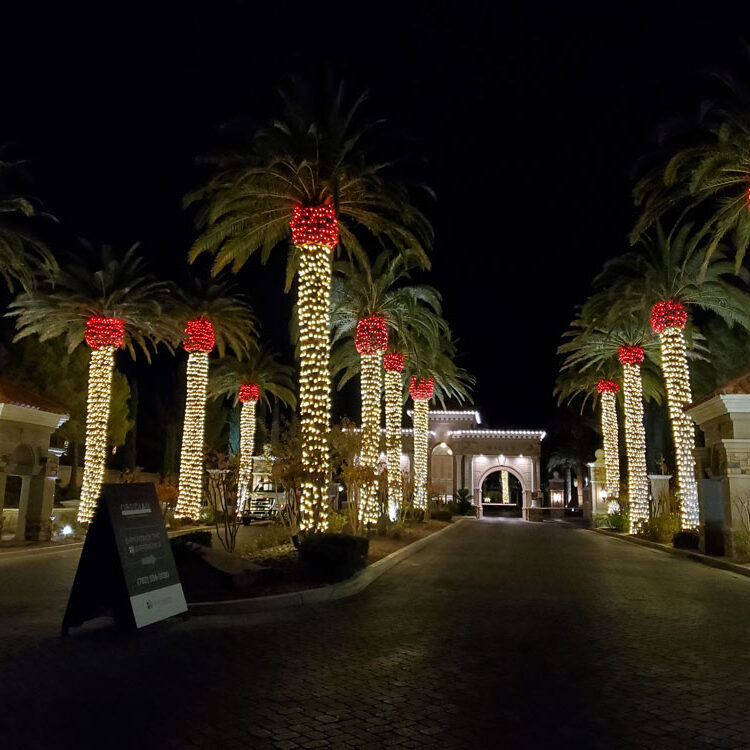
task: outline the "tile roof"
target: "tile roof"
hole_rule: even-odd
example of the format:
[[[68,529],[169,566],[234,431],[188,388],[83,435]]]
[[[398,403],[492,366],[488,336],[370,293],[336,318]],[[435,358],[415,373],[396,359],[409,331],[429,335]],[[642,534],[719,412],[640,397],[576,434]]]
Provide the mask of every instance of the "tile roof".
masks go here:
[[[57,402],[51,399],[25,387],[16,382],[0,376],[0,403],[16,405],[56,414],[68,414],[66,408]]]

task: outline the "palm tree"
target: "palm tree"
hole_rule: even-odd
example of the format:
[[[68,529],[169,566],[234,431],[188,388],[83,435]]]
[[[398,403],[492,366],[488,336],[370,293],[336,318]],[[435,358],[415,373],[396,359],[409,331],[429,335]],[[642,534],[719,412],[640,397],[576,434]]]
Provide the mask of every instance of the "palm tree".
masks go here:
[[[175,516],[198,520],[203,495],[203,462],[206,404],[210,353],[215,347],[222,358],[229,347],[238,355],[246,354],[255,340],[255,319],[244,298],[229,283],[213,281],[208,282],[194,281],[191,293],[182,293],[173,308],[171,318],[178,335],[184,331],[183,346],[188,353],[186,403],[180,462],[178,493]]]
[[[564,400],[570,404],[573,400],[580,399],[582,413],[589,399],[599,399],[605,466],[605,487],[611,510],[615,510],[620,493],[619,428],[617,409],[617,395],[620,390],[612,360],[609,360],[599,373],[586,370],[568,369],[561,371],[557,378],[554,393],[560,405]]]
[[[361,385],[362,413],[362,432],[361,465],[366,469],[377,471],[379,452],[384,352],[388,349],[389,335],[402,338],[410,331],[418,331],[421,337],[433,333],[433,340],[437,342],[439,327],[440,295],[433,287],[405,283],[417,260],[410,256],[390,254],[386,251],[380,254],[372,265],[365,261],[336,264],[332,293],[332,330],[334,370],[339,369],[337,362],[342,359],[342,343],[344,350],[343,357],[348,376],[353,374],[354,364],[348,344],[352,339],[357,353]],[[399,440],[400,444],[401,382],[398,366],[403,367],[403,348],[389,354],[386,376],[390,401],[387,405],[387,441],[394,428],[393,402],[397,400]],[[363,523],[375,523],[378,517],[377,484],[369,481],[362,489],[360,511]],[[395,492],[396,474],[400,477],[400,446],[387,445],[389,489]]]
[[[695,428],[685,409],[692,401],[686,339],[684,331],[688,318],[687,307],[697,307],[719,316],[731,325],[738,324],[750,329],[750,296],[745,288],[750,276],[746,269],[735,270],[721,245],[708,256],[694,244],[692,224],[686,224],[677,228],[668,236],[657,223],[654,238],[643,237],[642,251],[629,253],[609,263],[595,283],[608,288],[608,317],[624,314],[650,315],[651,329],[659,336],[661,347],[661,367],[666,385],[667,399],[673,432],[682,529],[696,529],[699,523],[697,483],[695,475]]]
[[[19,174],[20,163],[0,160],[0,275],[12,292],[16,283],[20,283],[24,290],[29,291],[35,286],[37,275],[48,276],[56,271],[56,263],[47,246],[30,232],[28,225],[29,219],[38,215],[36,208],[30,199],[19,194],[13,187],[14,177]]]
[[[573,369],[584,373],[591,369],[595,371],[611,367],[616,356],[622,367],[625,422],[625,438],[628,473],[628,494],[630,510],[630,533],[637,533],[649,516],[648,496],[649,492],[647,469],[643,403],[644,394],[642,366],[647,354],[653,362],[655,345],[646,328],[634,317],[621,317],[616,324],[602,325],[593,311],[606,305],[607,295],[602,293],[585,304],[580,317],[571,323],[571,329],[563,336],[568,340],[558,348],[558,353],[567,355],[562,366],[563,371]]]
[[[630,236],[633,244],[658,221],[671,213],[680,221],[683,217],[697,214],[705,217],[693,238],[692,249],[705,239],[705,260],[717,250],[721,242],[730,239],[736,253],[735,264],[739,269],[750,243],[750,121],[749,98],[730,76],[718,76],[742,100],[730,107],[703,103],[698,128],[693,132],[690,144],[678,150],[668,159],[648,172],[634,187],[634,200],[643,209]]]
[[[229,265],[236,271],[257,251],[264,263],[276,246],[286,245],[292,231],[286,285],[298,274],[298,324],[300,340],[300,407],[303,461],[307,475],[302,491],[302,528],[325,526],[329,460],[328,435],[330,427],[329,316],[332,256],[338,245],[350,256],[367,257],[357,234],[361,231],[398,253],[414,252],[426,267],[425,251],[432,241],[432,229],[426,218],[412,203],[407,189],[392,177],[392,161],[377,158],[371,144],[376,125],[362,121],[361,111],[366,95],[347,105],[341,86],[323,116],[319,116],[304,97],[286,98],[284,115],[254,137],[247,149],[211,159],[216,172],[203,188],[187,196],[186,203],[201,202],[196,222],[203,231],[190,253],[191,261],[204,252],[215,254],[214,273]]]
[[[84,471],[78,515],[78,522],[89,523],[95,512],[104,476],[107,451],[107,429],[109,418],[115,351],[124,346],[134,358],[136,349],[142,350],[150,361],[150,349],[161,343],[170,344],[171,329],[162,314],[169,287],[147,273],[144,261],[137,254],[137,245],[133,245],[121,258],[106,244],[98,253],[86,244],[87,258],[75,258],[36,290],[21,294],[10,306],[9,316],[15,317],[18,330],[16,340],[34,334],[42,341],[64,335],[70,352],[85,340],[92,350],[89,371]]]
[[[208,396],[214,398],[225,397],[241,403],[240,434],[240,461],[238,479],[238,514],[243,511],[247,501],[248,489],[252,476],[256,421],[256,404],[261,398],[269,405],[271,396],[293,408],[296,401],[293,391],[292,368],[279,362],[276,354],[262,347],[253,350],[243,359],[232,357],[226,357],[218,361],[209,379]]]
[[[470,400],[470,388],[476,380],[465,370],[457,366],[454,360],[456,349],[448,331],[448,336],[442,339],[440,348],[424,349],[412,353],[407,362],[408,370],[409,393],[413,402],[413,414],[414,494],[413,503],[416,508],[426,510],[428,505],[427,479],[428,475],[429,443],[429,402],[434,396],[443,406],[448,398],[461,403]]]

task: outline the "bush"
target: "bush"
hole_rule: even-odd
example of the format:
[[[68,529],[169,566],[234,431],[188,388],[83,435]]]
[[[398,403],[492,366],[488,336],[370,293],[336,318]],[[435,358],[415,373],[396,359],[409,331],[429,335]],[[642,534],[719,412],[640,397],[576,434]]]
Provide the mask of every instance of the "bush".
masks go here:
[[[433,510],[430,515],[432,520],[445,521],[451,522],[452,518],[452,514],[451,510],[446,508],[447,509],[441,509]]]
[[[405,519],[412,522],[420,523],[424,521],[425,513],[424,509],[410,508],[405,514]]]
[[[607,524],[609,528],[617,532],[625,532],[629,531],[629,514],[621,510],[606,515]]]
[[[699,549],[699,532],[696,530],[683,530],[674,534],[673,539],[673,547],[680,549]]]
[[[299,553],[300,560],[306,577],[311,581],[331,583],[346,579],[364,567],[369,549],[369,541],[365,538],[342,534],[320,533],[306,536],[300,544]]]
[[[672,540],[674,536],[680,529],[680,519],[678,515],[670,513],[654,517],[645,521],[642,526],[639,535],[656,542],[666,543]]]
[[[212,547],[212,531],[196,530],[172,538],[171,541],[173,545],[183,543],[190,542],[207,547]]]
[[[734,558],[739,562],[750,562],[750,531],[743,528],[736,528],[732,530]]]
[[[348,517],[346,513],[340,513],[330,510],[329,509],[328,518],[328,530],[333,533],[341,533],[348,522]]]

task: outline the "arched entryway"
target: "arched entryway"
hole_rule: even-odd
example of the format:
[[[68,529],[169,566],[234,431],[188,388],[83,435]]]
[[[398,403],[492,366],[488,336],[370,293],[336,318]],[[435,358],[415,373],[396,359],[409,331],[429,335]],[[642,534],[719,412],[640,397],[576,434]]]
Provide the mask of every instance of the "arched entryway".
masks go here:
[[[518,476],[510,470],[502,468],[496,468],[487,473],[482,481],[480,498],[483,517],[522,517],[523,513],[524,489]]]

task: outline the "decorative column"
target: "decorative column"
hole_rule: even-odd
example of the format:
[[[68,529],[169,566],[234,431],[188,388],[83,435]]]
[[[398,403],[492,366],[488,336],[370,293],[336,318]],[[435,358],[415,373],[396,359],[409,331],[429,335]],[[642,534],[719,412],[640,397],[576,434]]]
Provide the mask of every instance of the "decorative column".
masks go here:
[[[248,505],[248,499],[252,489],[253,462],[256,421],[256,405],[259,398],[259,389],[257,384],[243,383],[240,388],[239,399],[241,404],[240,427],[240,448],[237,499],[237,513],[241,514]]]
[[[673,433],[677,471],[677,479],[682,529],[697,529],[699,524],[698,495],[694,460],[695,439],[693,422],[685,411],[692,401],[685,341],[683,329],[687,320],[687,314],[682,304],[674,299],[657,303],[652,309],[651,320],[652,329],[660,336],[662,366],[667,392],[667,398]]]
[[[209,366],[208,357],[215,344],[212,322],[206,318],[198,318],[187,322],[183,346],[188,353],[186,406],[182,439],[177,501],[175,516],[198,520],[203,497],[203,478],[205,411]]]
[[[327,504],[330,463],[328,441],[329,436],[331,403],[329,366],[330,354],[330,294],[332,271],[332,252],[338,240],[338,222],[333,205],[296,206],[290,224],[293,244],[299,257],[298,314],[300,359],[300,414],[303,468],[306,476],[302,484],[300,530],[327,528]]]

